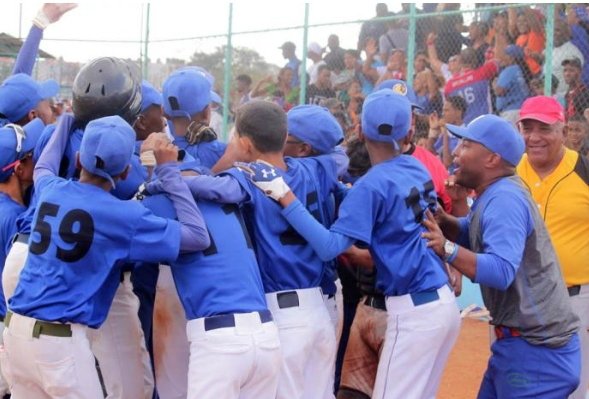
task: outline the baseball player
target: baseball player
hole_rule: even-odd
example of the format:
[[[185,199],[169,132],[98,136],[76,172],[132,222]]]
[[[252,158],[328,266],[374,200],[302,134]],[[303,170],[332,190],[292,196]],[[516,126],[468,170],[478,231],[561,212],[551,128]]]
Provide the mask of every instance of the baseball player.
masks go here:
[[[344,140],[342,127],[328,109],[317,105],[298,105],[287,112],[287,120],[288,134],[284,151],[284,155],[294,157],[304,157],[324,155],[334,151],[335,147]],[[339,321],[338,306],[336,296],[339,282],[336,269],[337,263],[333,260],[324,264],[324,272],[320,286],[323,296],[336,336],[336,345],[339,345]],[[323,196],[327,201],[322,205],[323,211],[314,213],[316,218],[328,228],[335,218],[336,208],[336,196]],[[336,194],[338,198],[345,194],[345,188]],[[334,377],[336,372],[334,368]]]
[[[169,265],[188,323],[184,322],[190,345],[190,362],[188,370],[188,388],[182,397],[204,399],[275,398],[281,361],[278,330],[267,307],[258,265],[255,256],[252,243],[239,207],[234,204],[219,204],[209,201],[199,200],[198,205],[205,218],[212,245],[201,252],[183,255]],[[177,217],[172,204],[164,194],[144,198],[143,204],[157,215],[172,219]],[[168,316],[166,325],[170,325],[173,314],[165,315],[156,310],[156,318]],[[167,353],[167,347],[157,355],[158,360]],[[158,384],[158,390],[162,398],[173,397],[162,393]],[[159,302],[157,296],[164,293],[160,291],[156,294],[156,309]],[[182,363],[181,358],[172,360]],[[155,374],[159,385],[159,374]],[[182,380],[186,376],[177,376]]]
[[[268,306],[279,329],[283,358],[280,373],[277,398],[333,398],[332,380],[335,357],[335,336],[319,286],[323,273],[323,264],[306,241],[301,237],[280,217],[279,210],[274,203],[252,185],[238,169],[230,169],[220,177],[200,176],[189,179],[188,184],[195,197],[231,203],[240,203],[244,205],[247,221],[252,228],[257,256]],[[239,108],[236,121],[235,134],[219,164],[232,164],[234,160],[251,161],[260,158],[275,164],[286,173],[286,178],[305,202],[311,212],[321,212],[322,194],[329,195],[337,188],[337,172],[343,173],[347,165],[347,157],[338,152],[323,156],[306,158],[283,158],[283,147],[287,136],[286,115],[279,106],[264,101],[252,101]],[[157,182],[147,185],[148,192],[157,192]]]
[[[127,267],[120,277],[121,283],[111,307],[112,311],[100,331],[93,331],[91,335],[92,347],[100,365],[109,398],[151,398],[154,384],[149,359],[137,314],[139,303],[132,291],[130,280],[130,271]],[[69,129],[68,143],[61,158],[59,176],[76,179],[79,175],[75,162],[76,153],[79,149],[86,124],[92,119],[113,114],[119,114],[129,122],[134,122],[140,110],[141,104],[141,94],[140,83],[135,69],[125,61],[116,58],[102,57],[89,62],[79,72],[74,82],[73,91],[74,118],[64,116],[64,128]],[[3,282],[7,286],[15,287],[27,253],[26,248],[28,241],[38,193],[35,192],[31,206],[17,221],[19,234],[7,257]],[[122,180],[112,191],[123,199],[129,199],[144,180],[145,173],[136,154],[131,159],[131,168],[126,180]],[[55,126],[49,126],[40,138],[35,151],[38,154],[53,134]]]
[[[559,268],[559,263],[536,203],[514,171],[524,152],[524,141],[511,123],[495,115],[484,115],[471,122],[467,127],[447,126],[449,132],[463,139],[456,151],[456,183],[476,190],[477,198],[466,218],[455,218],[443,213],[439,213],[440,228],[432,215],[428,214],[425,224],[430,232],[424,234],[429,246],[465,275],[480,284],[485,305],[489,310],[496,339],[491,348],[491,356],[477,398],[566,398],[578,386],[581,365],[580,348],[578,333],[579,319],[573,311]],[[440,226],[448,237],[444,238]]]
[[[3,269],[7,253],[12,244],[13,237],[16,233],[16,220],[19,214],[26,210],[27,200],[27,191],[33,181],[33,169],[32,150],[44,127],[43,122],[37,118],[23,127],[17,125],[9,124],[0,129],[0,257],[0,270]],[[6,314],[6,305],[3,292],[0,289],[0,333],[4,328],[4,321]],[[8,386],[0,373],[0,398],[9,393]],[[0,345],[3,341],[0,337]]]
[[[329,230],[317,222],[302,205],[276,168],[262,163],[255,163],[248,166],[255,172],[249,175],[255,185],[285,208],[282,214],[288,221],[307,241],[323,260],[332,259],[359,241],[368,244],[377,269],[377,287],[386,295],[387,321],[387,332],[380,360],[373,394],[374,398],[408,398],[435,397],[445,363],[459,332],[460,318],[454,295],[448,286],[448,277],[440,260],[421,237],[424,230],[421,224],[425,210],[436,205],[436,201],[430,176],[421,164],[413,158],[399,153],[399,144],[409,131],[411,116],[411,107],[407,98],[384,89],[367,96],[362,113],[362,131],[373,166],[368,173],[353,186],[340,206],[338,218]]]
[[[343,131],[337,121],[326,108],[315,105],[298,105],[287,112],[287,120],[288,134],[284,151],[284,156],[299,157],[317,156],[333,152],[335,147],[343,141]],[[338,321],[338,311],[336,301],[336,295],[337,287],[335,282],[337,278],[336,265],[335,261],[326,262],[321,287],[334,329],[337,331]],[[322,214],[327,220],[319,220],[328,228],[335,218],[335,197],[327,198]]]
[[[212,91],[214,80],[213,76],[201,67],[186,67],[176,71],[169,76],[162,87],[164,99],[164,113],[169,122],[169,128],[175,144],[189,154],[201,165],[209,169],[213,167],[224,153],[227,145],[217,140],[217,135],[209,126],[211,111],[210,104],[214,96],[217,102],[222,102],[217,94]],[[176,86],[177,82],[184,81],[184,76],[194,76],[199,75],[205,78],[206,83],[202,82],[202,87],[190,86],[181,89]],[[207,103],[199,103],[192,101],[186,102],[192,94],[208,88],[209,94]],[[176,93],[177,97],[166,95],[170,91]]]
[[[81,167],[80,181],[67,180],[57,177],[61,156],[68,143],[69,130],[65,123],[60,123],[35,166],[34,178],[36,189],[40,194],[26,262],[14,294],[9,301],[10,311],[6,318],[4,363],[10,362],[10,371],[5,373],[15,397],[49,398],[58,396],[65,397],[104,398],[87,336],[88,328],[98,328],[105,320],[110,304],[119,285],[120,263],[126,261],[173,261],[180,252],[200,250],[210,245],[203,219],[180,176],[176,166],[177,148],[162,140],[152,143],[158,166],[158,176],[173,202],[179,222],[157,217],[136,202],[118,200],[108,192],[117,181],[125,178],[133,152],[135,137],[133,129],[121,117],[98,118],[87,125],[76,161]]]

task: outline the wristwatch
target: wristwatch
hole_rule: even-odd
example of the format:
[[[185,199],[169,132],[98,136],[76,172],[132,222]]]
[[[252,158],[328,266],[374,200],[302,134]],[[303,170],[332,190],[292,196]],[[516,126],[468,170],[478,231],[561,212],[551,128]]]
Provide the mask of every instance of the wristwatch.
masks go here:
[[[449,263],[453,262],[457,255],[458,251],[458,245],[455,243],[449,240],[445,240],[444,247],[444,255],[445,261]]]

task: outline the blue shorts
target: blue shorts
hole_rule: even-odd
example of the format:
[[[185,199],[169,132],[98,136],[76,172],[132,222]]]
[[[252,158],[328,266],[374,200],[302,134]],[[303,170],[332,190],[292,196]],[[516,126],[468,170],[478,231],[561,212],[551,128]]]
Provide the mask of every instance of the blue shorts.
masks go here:
[[[491,348],[492,354],[479,391],[478,399],[497,398],[566,398],[576,389],[579,383],[581,367],[581,359],[580,346],[578,334],[575,334],[566,345],[558,348],[551,348],[540,345],[532,345],[520,337],[509,337],[495,341]]]

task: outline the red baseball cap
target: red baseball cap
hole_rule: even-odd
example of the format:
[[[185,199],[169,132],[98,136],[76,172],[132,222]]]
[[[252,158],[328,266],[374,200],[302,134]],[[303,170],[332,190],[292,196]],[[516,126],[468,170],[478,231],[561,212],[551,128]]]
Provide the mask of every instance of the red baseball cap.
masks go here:
[[[565,121],[564,109],[560,103],[555,98],[547,96],[537,96],[526,99],[522,105],[520,111],[520,115],[518,122],[527,119],[532,119],[551,125],[558,121],[563,122]]]

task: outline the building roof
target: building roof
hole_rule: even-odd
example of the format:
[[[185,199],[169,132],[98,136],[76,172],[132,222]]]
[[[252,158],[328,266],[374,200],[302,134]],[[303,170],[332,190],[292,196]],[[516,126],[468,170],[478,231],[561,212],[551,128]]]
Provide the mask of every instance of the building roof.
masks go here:
[[[22,40],[12,36],[5,33],[0,33],[0,57],[7,57],[16,58],[21,47],[23,43]],[[38,58],[52,59],[56,58],[54,56],[42,50],[38,50]]]

